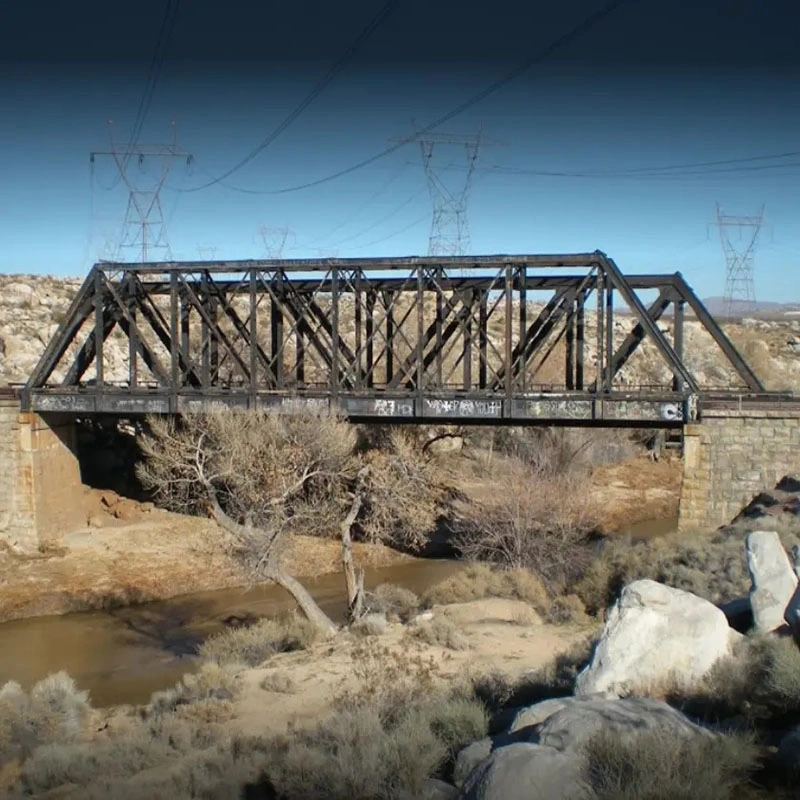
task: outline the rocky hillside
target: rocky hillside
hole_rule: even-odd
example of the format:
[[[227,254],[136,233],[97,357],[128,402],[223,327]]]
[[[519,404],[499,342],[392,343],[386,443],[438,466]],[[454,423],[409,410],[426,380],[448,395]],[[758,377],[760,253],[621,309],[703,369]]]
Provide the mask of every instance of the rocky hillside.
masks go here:
[[[29,275],[0,275],[0,384],[24,383],[34,368],[46,344],[58,329],[81,280]],[[800,320],[773,321],[753,318],[725,324],[724,329],[769,389],[800,389]],[[717,346],[697,321],[686,320],[685,353],[690,367],[704,386],[726,386],[734,377]],[[645,342],[624,367],[617,379],[620,386],[660,385],[669,382],[670,376],[653,344]],[[120,330],[115,328],[106,347],[105,380],[124,381],[127,377],[128,342]],[[557,386],[563,383],[564,340],[555,343],[548,359],[537,367],[535,382]],[[586,373],[588,382],[593,380],[597,337],[594,313],[586,313]],[[489,319],[490,341],[500,354],[505,328],[502,304]],[[630,316],[617,314],[614,326],[615,348],[635,324]],[[314,352],[307,352],[306,379],[312,381],[325,369],[322,363],[314,364]],[[413,342],[416,325],[413,315],[404,328],[405,335]],[[460,348],[457,343],[445,358],[445,368],[459,357]],[[672,338],[672,321],[666,317],[660,323],[663,331]],[[340,313],[343,320],[353,319],[352,311],[343,303]],[[542,304],[530,303],[528,321],[532,320]],[[514,335],[518,336],[518,321],[515,310]],[[269,331],[269,325],[260,323],[261,331]],[[490,359],[498,358],[489,347]],[[294,351],[289,339],[287,353]],[[404,310],[398,307],[398,318]]]

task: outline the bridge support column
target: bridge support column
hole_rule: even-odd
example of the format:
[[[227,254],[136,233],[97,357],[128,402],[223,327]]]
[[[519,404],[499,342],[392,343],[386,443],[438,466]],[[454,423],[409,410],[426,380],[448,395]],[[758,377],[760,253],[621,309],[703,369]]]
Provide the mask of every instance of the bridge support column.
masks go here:
[[[82,526],[85,522],[80,468],[76,452],[76,430],[74,420],[55,414],[20,413],[18,401],[0,401],[0,541],[19,553],[32,553],[56,544],[65,531]]]
[[[730,522],[759,492],[769,490],[785,475],[800,475],[800,412],[784,410],[726,410],[704,410],[702,422],[688,425],[684,428],[684,453],[683,476],[679,512],[679,531],[711,530]]]

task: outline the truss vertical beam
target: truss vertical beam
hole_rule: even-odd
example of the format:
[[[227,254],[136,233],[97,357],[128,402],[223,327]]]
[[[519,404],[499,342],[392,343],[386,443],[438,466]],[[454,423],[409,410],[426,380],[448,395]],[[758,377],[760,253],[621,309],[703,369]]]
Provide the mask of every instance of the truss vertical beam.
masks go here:
[[[581,391],[584,389],[584,369],[585,347],[585,311],[586,289],[580,288],[577,293],[576,330],[575,383],[575,389]]]

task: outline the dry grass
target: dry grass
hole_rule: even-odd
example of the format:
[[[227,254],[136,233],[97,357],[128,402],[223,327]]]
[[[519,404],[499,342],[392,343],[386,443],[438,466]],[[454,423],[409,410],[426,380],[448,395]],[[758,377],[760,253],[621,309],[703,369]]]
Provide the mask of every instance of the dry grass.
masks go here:
[[[33,686],[30,693],[26,693],[16,682],[7,682],[0,690],[0,765],[12,760],[26,758],[40,745],[56,742],[63,743],[77,741],[83,733],[90,711],[88,692],[77,690],[73,680],[66,673],[62,672],[47,677]]]
[[[374,604],[377,610],[382,611],[389,620],[397,620],[405,623],[411,620],[418,612],[420,608],[419,598],[412,591],[396,585],[387,583],[377,586],[374,592]]]
[[[793,719],[800,713],[800,649],[791,638],[771,635],[749,637],[741,641],[732,655],[717,662],[701,684],[689,692],[677,689],[668,700],[691,714],[714,723],[734,718],[746,719],[751,726],[767,729]]]
[[[433,776],[446,776],[458,751],[468,743],[485,735],[488,729],[487,711],[475,699],[451,692],[436,683],[436,666],[407,651],[397,652],[365,640],[352,654],[359,689],[341,694],[336,700],[334,715],[312,730],[295,730],[281,740],[275,755],[264,768],[266,775],[281,797],[290,800],[348,800],[354,799],[389,800],[403,795],[418,796],[425,780]]]
[[[269,692],[284,694],[293,694],[297,692],[297,684],[288,672],[280,670],[267,673],[259,684],[262,689]]]
[[[237,754],[219,734],[172,717],[162,718],[159,726],[142,726],[121,736],[84,745],[48,745],[42,748],[25,764],[19,786],[20,797],[51,791],[65,785],[81,789],[81,796],[93,800],[103,798],[139,800],[156,797],[200,798],[214,796],[211,792],[222,783],[227,783],[226,775],[234,773]],[[235,796],[239,788],[227,785],[228,797]]]
[[[208,703],[233,700],[238,693],[237,678],[237,669],[234,665],[211,662],[202,665],[198,672],[185,675],[173,688],[157,692],[153,695],[145,712],[147,716],[160,715],[174,711],[179,707],[201,702]]]
[[[545,619],[548,623],[557,625],[579,623],[585,623],[588,619],[583,601],[576,594],[569,594],[555,598],[551,606],[546,615]]]
[[[762,521],[745,521],[721,530],[710,536],[670,536],[643,542],[632,542],[628,539],[618,538],[608,539],[600,556],[591,563],[575,590],[591,614],[598,614],[613,603],[624,585],[635,580],[647,578],[693,593],[714,603],[721,603],[746,595],[750,587],[744,540],[747,530],[765,526]],[[779,529],[784,546],[788,549],[800,540],[789,523],[769,520],[770,529]]]
[[[538,612],[544,614],[550,606],[550,598],[542,583],[535,575],[524,569],[504,570],[484,564],[476,563],[469,565],[455,574],[429,588],[423,595],[423,604],[427,606],[466,602],[491,597],[520,600],[529,604]]]
[[[558,656],[546,666],[513,679],[503,672],[498,671],[468,676],[470,694],[482,703],[489,712],[496,712],[507,708],[533,705],[541,700],[572,695],[577,674],[589,661],[593,639],[587,637],[585,641]]]
[[[386,617],[381,614],[368,614],[358,620],[350,626],[350,630],[355,634],[366,637],[383,635],[387,629],[387,622]]]
[[[250,626],[228,630],[211,637],[199,647],[199,653],[204,659],[220,664],[240,664],[253,667],[259,665],[276,653],[305,649],[311,646],[319,634],[314,625],[298,614],[277,619],[264,619]]]
[[[737,800],[747,791],[751,775],[757,770],[758,750],[751,738],[743,735],[721,735],[714,737],[676,737],[671,733],[656,729],[625,738],[610,733],[602,732],[590,739],[584,750],[587,760],[589,780],[597,794],[598,800]]]
[[[451,620],[441,617],[435,617],[431,622],[421,622],[408,631],[416,638],[432,646],[438,646],[457,651],[465,650],[471,647],[468,639]]]

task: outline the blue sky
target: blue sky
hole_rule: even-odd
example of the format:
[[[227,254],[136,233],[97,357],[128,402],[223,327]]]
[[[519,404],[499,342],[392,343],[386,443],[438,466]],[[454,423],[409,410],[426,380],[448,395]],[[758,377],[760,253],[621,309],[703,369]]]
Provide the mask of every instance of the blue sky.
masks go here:
[[[628,272],[681,270],[701,296],[722,294],[725,264],[714,219],[717,201],[728,214],[753,215],[763,203],[766,222],[755,255],[757,297],[763,300],[800,300],[791,278],[800,264],[799,191],[800,157],[738,164],[728,170],[676,170],[667,175],[619,175],[628,170],[800,151],[800,73],[786,42],[792,26],[775,14],[754,21],[751,3],[675,3],[668,9],[646,0],[622,8],[549,61],[541,63],[442,127],[441,132],[482,133],[495,144],[482,148],[470,195],[468,219],[472,253],[573,252],[602,249]],[[306,1],[303,26],[287,7],[261,28],[241,10],[221,21],[183,3],[139,142],[169,142],[171,120],[176,120],[179,145],[196,157],[193,166],[175,162],[161,195],[173,257],[191,260],[215,247],[215,258],[250,258],[265,255],[259,227],[292,229],[283,255],[294,257],[426,254],[432,209],[418,148],[413,144],[344,177],[300,192],[250,194],[217,185],[201,191],[188,191],[233,166],[292,111],[379,6],[359,1],[335,17]],[[0,83],[0,228],[3,241],[0,271],[80,275],[120,236],[128,196],[111,161],[99,156],[90,170],[89,151],[108,149],[111,118],[119,141],[128,138],[144,85],[164,3],[147,1],[118,29],[108,10],[85,18],[95,27],[87,33],[76,17],[50,18],[50,28],[33,32],[34,16],[0,17],[3,79]],[[368,45],[274,143],[225,182],[254,191],[279,189],[323,177],[384,149],[391,140],[431,121],[486,86],[572,26],[599,4],[573,0],[526,26],[520,4],[498,2],[497,14],[477,20],[467,10],[408,1],[370,38]],[[444,180],[456,190],[465,173],[448,165],[464,161],[461,149],[440,147],[433,156]],[[146,190],[161,166],[157,158],[129,167],[132,183]],[[496,171],[495,166],[516,170],[576,173],[611,172],[609,177],[552,177]],[[47,60],[8,48],[26,39],[36,39]],[[75,26],[70,48],[63,43],[66,24]],[[737,38],[750,33],[749,49],[737,48]],[[254,52],[245,35],[266,43]]]

